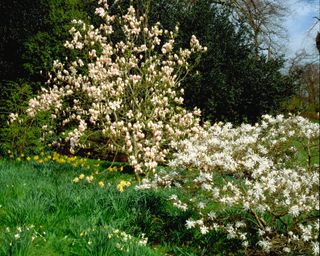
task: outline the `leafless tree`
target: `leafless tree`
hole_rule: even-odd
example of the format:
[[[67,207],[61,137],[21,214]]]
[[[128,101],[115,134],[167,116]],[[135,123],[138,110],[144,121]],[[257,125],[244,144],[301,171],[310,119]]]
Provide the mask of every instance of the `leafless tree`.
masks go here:
[[[314,111],[319,111],[320,81],[319,82],[320,76],[320,70],[319,66],[317,62],[312,61],[312,56],[307,54],[306,51],[300,51],[290,60],[290,64],[289,73],[291,76],[295,78],[295,82],[298,84],[297,97],[299,97],[302,102],[310,107],[311,105]]]
[[[256,55],[258,56],[261,51],[266,51],[269,57],[277,52],[281,46],[279,43],[281,38],[282,39],[286,38],[286,31],[283,25],[284,19],[288,11],[285,1],[277,0],[218,0],[213,3],[222,4],[231,7],[233,11],[233,20],[246,24],[252,35]]]

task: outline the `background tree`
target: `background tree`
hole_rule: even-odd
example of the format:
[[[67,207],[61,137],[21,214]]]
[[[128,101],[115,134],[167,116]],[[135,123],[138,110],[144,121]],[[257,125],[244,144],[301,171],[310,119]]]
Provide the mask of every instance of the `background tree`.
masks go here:
[[[195,75],[189,75],[183,85],[186,91],[185,102],[188,109],[196,106],[200,107],[204,120],[216,121],[221,120],[239,123],[243,121],[255,122],[263,113],[275,113],[279,110],[282,100],[290,96],[293,92],[290,79],[280,72],[284,62],[279,56],[269,60],[259,52],[256,56],[256,46],[251,40],[251,33],[248,32],[246,23],[241,21],[236,25],[229,19],[232,14],[232,9],[222,5],[212,5],[212,1],[204,0],[191,2],[162,0],[159,4],[151,4],[150,21],[158,20],[170,28],[179,22],[180,26],[180,46],[186,46],[188,38],[194,33],[199,39],[202,44],[208,47],[208,52],[202,57],[197,68],[199,72]]]
[[[1,21],[0,26],[0,128],[5,126],[7,117],[10,112],[15,110],[13,105],[7,104],[12,95],[12,91],[20,90],[17,95],[25,94],[28,87],[22,86],[16,86],[18,82],[22,84],[25,82],[20,80],[26,77],[27,74],[23,67],[23,61],[22,56],[25,50],[24,43],[33,35],[38,31],[45,29],[45,21],[46,11],[41,2],[28,0],[24,1],[13,0],[15,1],[3,0],[0,4]]]
[[[94,8],[96,1],[92,0],[59,0],[21,1],[1,1],[0,6],[3,17],[0,29],[0,35],[2,39],[0,43],[0,115],[0,128],[4,126],[8,114],[16,111],[15,106],[7,104],[7,99],[25,92],[25,88],[29,88],[31,93],[36,92],[39,88],[47,79],[47,73],[51,70],[54,59],[63,59],[69,56],[63,45],[66,40],[70,38],[68,30],[71,28],[71,21],[74,19],[82,19],[87,21],[93,16]],[[21,86],[26,83],[30,83],[29,87]]]
[[[286,38],[286,31],[283,25],[284,19],[287,13],[287,8],[284,1],[278,0],[226,0],[222,1],[218,0],[213,2],[226,6],[232,10],[232,16],[236,24],[241,23],[245,24],[252,38],[256,56],[258,56],[261,51],[266,51],[268,54],[268,58],[277,53],[281,47],[280,40]]]
[[[294,82],[296,90],[294,95],[291,99],[286,102],[286,107],[289,111],[294,112],[299,112],[304,115],[314,118],[319,119],[319,113],[320,109],[319,102],[320,91],[319,87],[320,81],[319,82],[320,74],[319,65],[317,61],[313,61],[314,56],[308,54],[304,51],[302,51],[297,53],[290,61],[289,74],[292,78]]]
[[[47,10],[46,16],[44,20],[45,29],[39,30],[24,43],[25,50],[22,56],[23,66],[27,72],[30,80],[38,80],[45,81],[47,74],[52,68],[53,61],[57,59],[65,59],[71,53],[68,53],[63,45],[65,41],[70,38],[69,30],[72,26],[70,21],[80,19],[89,23],[93,14],[96,1],[90,0],[83,1],[77,0],[42,0],[42,8]]]
[[[32,150],[38,138],[39,125],[41,122],[31,122],[27,124],[25,128],[8,126],[7,121],[10,113],[22,113],[26,106],[28,101],[47,79],[47,74],[52,68],[53,61],[56,59],[73,58],[63,47],[64,42],[71,37],[68,31],[71,27],[71,21],[74,19],[82,19],[88,21],[93,15],[96,3],[96,0],[57,0],[23,1],[16,0],[12,1],[1,1],[0,6],[2,17],[0,27],[0,34],[2,41],[0,41],[0,150],[13,143],[13,141],[25,148],[29,146]]]
[[[23,61],[21,57],[24,51],[24,44],[26,40],[40,30],[45,28],[45,21],[46,11],[42,4],[36,1],[28,0],[24,1],[12,0],[14,1],[4,0],[0,2],[1,21],[0,26],[0,71],[0,81],[7,80],[13,80],[19,77],[24,77],[25,73],[22,67]]]

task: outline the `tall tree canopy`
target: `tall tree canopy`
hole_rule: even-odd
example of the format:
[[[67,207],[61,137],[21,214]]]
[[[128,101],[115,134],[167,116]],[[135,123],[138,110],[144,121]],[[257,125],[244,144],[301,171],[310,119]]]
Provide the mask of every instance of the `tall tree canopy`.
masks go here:
[[[268,58],[259,52],[257,56],[256,46],[252,38],[252,33],[248,31],[246,22],[239,22],[237,26],[230,20],[233,10],[223,5],[215,5],[209,0],[195,1],[191,2],[162,0],[159,4],[151,4],[150,20],[158,21],[172,28],[176,23],[180,23],[180,44],[184,47],[191,34],[195,34],[203,45],[208,46],[208,51],[199,62],[198,73],[190,75],[183,85],[186,90],[186,103],[187,107],[197,106],[201,108],[205,120],[215,121],[222,120],[236,122],[248,121],[255,122],[262,114],[275,112],[279,109],[281,101],[293,93],[293,88],[289,79],[280,72],[284,61],[281,57]]]
[[[24,44],[26,40],[35,34],[39,30],[45,29],[45,21],[46,11],[38,1],[28,0],[23,1],[15,0],[2,0],[0,4],[1,21],[0,26],[0,71],[0,80],[12,80],[25,75],[24,71],[22,67],[23,61],[21,57],[24,51]]]

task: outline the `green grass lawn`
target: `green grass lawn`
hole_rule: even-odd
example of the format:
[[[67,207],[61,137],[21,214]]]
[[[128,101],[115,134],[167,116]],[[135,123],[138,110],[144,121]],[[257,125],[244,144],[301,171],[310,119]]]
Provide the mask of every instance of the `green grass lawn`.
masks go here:
[[[93,184],[73,184],[72,180],[76,171],[81,172],[80,169],[73,170],[56,164],[50,164],[40,165],[31,163],[7,161],[2,160],[0,164],[0,255],[162,255],[150,246],[143,246],[139,245],[144,228],[137,226],[139,216],[135,214],[146,199],[146,195],[141,194],[130,188],[121,194],[114,185],[108,185],[102,188]],[[120,232],[124,231],[132,236],[132,238]]]
[[[196,231],[185,230],[185,221],[191,216],[192,212],[182,212],[173,207],[168,200],[171,191],[136,191],[133,186],[126,188],[124,192],[119,192],[116,186],[121,179],[127,179],[135,175],[116,172],[108,176],[109,182],[102,188],[95,183],[80,182],[76,184],[71,181],[85,171],[83,168],[49,162],[44,164],[39,164],[32,161],[18,161],[0,160],[0,255],[138,255],[218,255],[225,250],[225,243],[230,244],[228,240],[215,234],[206,238],[201,237]],[[147,246],[140,245],[139,241],[143,240],[144,233],[148,240]],[[214,247],[210,248],[209,243],[214,243]],[[226,248],[232,251],[232,246]]]

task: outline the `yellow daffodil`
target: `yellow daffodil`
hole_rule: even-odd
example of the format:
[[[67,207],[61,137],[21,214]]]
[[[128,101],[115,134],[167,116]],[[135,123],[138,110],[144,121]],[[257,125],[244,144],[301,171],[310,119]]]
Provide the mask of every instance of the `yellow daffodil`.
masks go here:
[[[93,181],[94,177],[91,175],[92,176],[87,176],[86,179],[87,182],[90,183]]]
[[[98,183],[99,187],[103,188],[105,185],[103,181],[101,181]]]
[[[121,180],[119,184],[117,186],[118,191],[123,192],[125,187],[129,187],[131,184],[131,183],[127,181]]]

